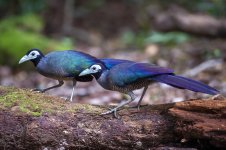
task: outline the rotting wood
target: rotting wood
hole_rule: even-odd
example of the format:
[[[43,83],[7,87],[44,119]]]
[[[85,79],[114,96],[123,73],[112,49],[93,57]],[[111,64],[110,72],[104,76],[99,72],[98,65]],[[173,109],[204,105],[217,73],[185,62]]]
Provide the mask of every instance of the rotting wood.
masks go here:
[[[143,106],[140,111],[134,108],[129,108],[119,111],[120,119],[115,119],[110,115],[100,116],[98,110],[105,111],[106,107],[76,104],[65,102],[59,99],[53,97],[49,97],[43,94],[31,93],[25,90],[17,89],[10,90],[17,90],[16,93],[30,94],[29,97],[38,97],[31,102],[35,103],[36,100],[45,102],[47,98],[57,111],[60,104],[60,110],[52,113],[43,112],[41,116],[33,116],[28,113],[19,112],[21,109],[11,109],[20,106],[19,99],[12,108],[0,107],[0,149],[155,149],[168,148],[175,149],[182,148],[205,149],[209,149],[213,148],[222,149],[226,147],[226,100],[220,96],[205,100],[200,99],[181,102],[173,104],[166,104],[147,106]],[[0,98],[9,100],[10,96],[7,97],[7,89],[0,87],[1,94]],[[72,107],[79,107],[72,111]]]

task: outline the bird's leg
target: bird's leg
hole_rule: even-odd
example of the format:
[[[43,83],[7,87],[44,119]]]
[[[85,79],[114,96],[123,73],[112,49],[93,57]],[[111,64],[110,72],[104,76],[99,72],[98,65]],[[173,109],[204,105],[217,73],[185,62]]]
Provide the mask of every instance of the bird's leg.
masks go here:
[[[135,100],[136,97],[134,93],[133,92],[129,92],[128,95],[132,98],[128,100],[120,103],[118,106],[108,111],[101,114],[102,115],[111,114],[109,113],[114,113],[114,117],[117,118],[118,118],[117,114],[117,110],[125,105],[126,105]]]
[[[58,79],[59,84],[56,85],[45,89],[35,89],[32,91],[38,91],[42,93],[43,93],[51,89],[59,87],[63,85],[65,83],[63,81],[59,80]]]
[[[145,86],[141,96],[136,107],[137,107],[138,110],[140,110],[140,105],[143,98],[145,94],[147,89],[148,89],[148,86]]]
[[[77,82],[74,78],[73,81],[73,87],[71,95],[70,100],[72,103],[74,93],[74,89],[76,85],[76,81]]]

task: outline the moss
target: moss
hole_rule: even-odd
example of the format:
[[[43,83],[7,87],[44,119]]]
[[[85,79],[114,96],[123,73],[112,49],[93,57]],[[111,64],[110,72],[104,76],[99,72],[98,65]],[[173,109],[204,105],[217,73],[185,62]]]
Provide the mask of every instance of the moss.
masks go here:
[[[82,104],[72,103],[68,102],[56,97],[46,95],[41,93],[33,92],[27,89],[20,89],[12,87],[6,87],[0,86],[0,93],[4,93],[0,95],[0,109],[4,109],[11,110],[16,107],[19,107],[16,110],[17,113],[21,113],[28,114],[34,116],[40,116],[44,113],[48,113],[49,114],[54,113],[77,112],[91,113],[98,114],[103,111],[102,108],[101,108],[86,104]]]
[[[99,113],[103,112],[103,109],[99,107],[91,106],[93,105],[81,104],[75,104],[74,106],[73,104],[69,110],[71,112],[76,112],[80,111],[81,112],[82,111],[88,113],[101,114]]]

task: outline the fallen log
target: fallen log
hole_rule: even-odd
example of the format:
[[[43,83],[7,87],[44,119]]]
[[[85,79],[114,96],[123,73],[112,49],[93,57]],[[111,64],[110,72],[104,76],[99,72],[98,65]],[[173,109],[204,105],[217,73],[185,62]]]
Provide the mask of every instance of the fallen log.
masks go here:
[[[147,106],[143,106],[140,111],[134,108],[129,108],[119,111],[120,119],[113,118],[111,115],[101,116],[99,114],[108,108],[104,106],[94,106],[86,104],[79,104],[67,102],[59,98],[48,96],[44,94],[37,93],[24,89],[19,89],[8,87],[0,87],[0,149],[61,149],[152,149],[183,149],[187,148],[192,149],[222,149],[226,147],[226,100],[222,97],[214,97],[210,99],[202,99],[192,100],[170,104],[166,104]]]
[[[169,31],[181,31],[193,34],[210,37],[226,37],[226,19],[224,18],[216,18],[212,16],[208,15],[200,14],[195,14],[189,13],[185,10],[179,7],[170,7],[169,9],[163,12],[158,13],[151,11],[150,10],[150,15],[153,20],[152,21],[156,29],[164,32]]]

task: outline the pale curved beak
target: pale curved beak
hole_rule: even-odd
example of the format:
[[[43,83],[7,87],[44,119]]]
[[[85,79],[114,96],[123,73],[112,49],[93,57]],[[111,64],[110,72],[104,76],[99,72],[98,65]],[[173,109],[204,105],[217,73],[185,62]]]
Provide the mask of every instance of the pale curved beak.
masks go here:
[[[30,60],[30,58],[26,55],[24,56],[20,59],[19,64],[20,64],[26,61]]]
[[[90,69],[86,69],[82,71],[79,75],[80,76],[89,75],[87,74],[92,74],[91,70]]]

